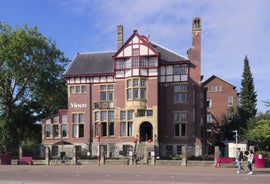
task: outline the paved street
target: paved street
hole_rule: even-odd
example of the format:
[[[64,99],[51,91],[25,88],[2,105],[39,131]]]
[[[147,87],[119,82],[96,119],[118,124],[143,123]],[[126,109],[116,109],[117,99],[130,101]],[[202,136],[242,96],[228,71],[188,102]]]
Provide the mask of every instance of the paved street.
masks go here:
[[[59,184],[63,183],[70,184],[106,184],[143,184],[185,184],[220,183],[218,184],[224,183],[237,184],[241,183],[250,184],[254,184],[269,183],[270,179],[270,168],[254,169],[254,175],[247,175],[247,172],[239,174],[236,174],[236,168],[194,167],[158,166],[89,166],[85,165],[71,166],[55,166],[33,165],[34,166],[26,165],[0,165],[0,184]]]

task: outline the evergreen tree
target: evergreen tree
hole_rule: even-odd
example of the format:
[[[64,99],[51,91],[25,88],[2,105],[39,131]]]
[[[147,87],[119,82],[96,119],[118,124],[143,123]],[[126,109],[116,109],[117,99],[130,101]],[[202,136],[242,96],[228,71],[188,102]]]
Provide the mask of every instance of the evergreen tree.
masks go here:
[[[256,97],[257,97],[254,86],[252,72],[251,74],[248,57],[246,56],[244,60],[244,68],[242,76],[241,86],[240,97],[238,112],[241,120],[240,122],[239,131],[241,132],[247,128],[247,122],[250,118],[254,118],[257,112],[256,105],[257,101]]]

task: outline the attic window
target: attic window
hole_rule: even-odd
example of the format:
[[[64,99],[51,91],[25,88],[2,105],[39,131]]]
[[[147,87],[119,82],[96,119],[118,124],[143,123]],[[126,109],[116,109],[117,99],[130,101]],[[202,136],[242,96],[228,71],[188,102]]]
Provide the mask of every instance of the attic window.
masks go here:
[[[139,49],[133,49],[132,52],[133,57],[134,56],[138,56],[139,54]]]

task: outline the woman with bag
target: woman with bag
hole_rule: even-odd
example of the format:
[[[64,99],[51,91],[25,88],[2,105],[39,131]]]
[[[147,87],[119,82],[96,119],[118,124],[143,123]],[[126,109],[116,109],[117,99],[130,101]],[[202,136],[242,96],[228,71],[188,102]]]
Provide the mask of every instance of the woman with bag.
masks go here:
[[[249,149],[248,154],[244,154],[248,159],[247,166],[249,170],[249,173],[248,174],[252,175],[253,173],[252,169],[252,165],[254,162],[254,155],[252,150],[250,150]]]

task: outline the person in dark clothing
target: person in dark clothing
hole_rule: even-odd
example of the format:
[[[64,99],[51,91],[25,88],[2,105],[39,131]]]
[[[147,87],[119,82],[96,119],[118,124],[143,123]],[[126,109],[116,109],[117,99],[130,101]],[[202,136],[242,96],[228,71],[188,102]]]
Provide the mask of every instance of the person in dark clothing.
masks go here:
[[[244,171],[243,166],[242,168],[241,164],[243,160],[243,152],[239,149],[241,148],[237,148],[236,163],[238,170],[237,169],[237,174],[238,174],[242,171]]]

